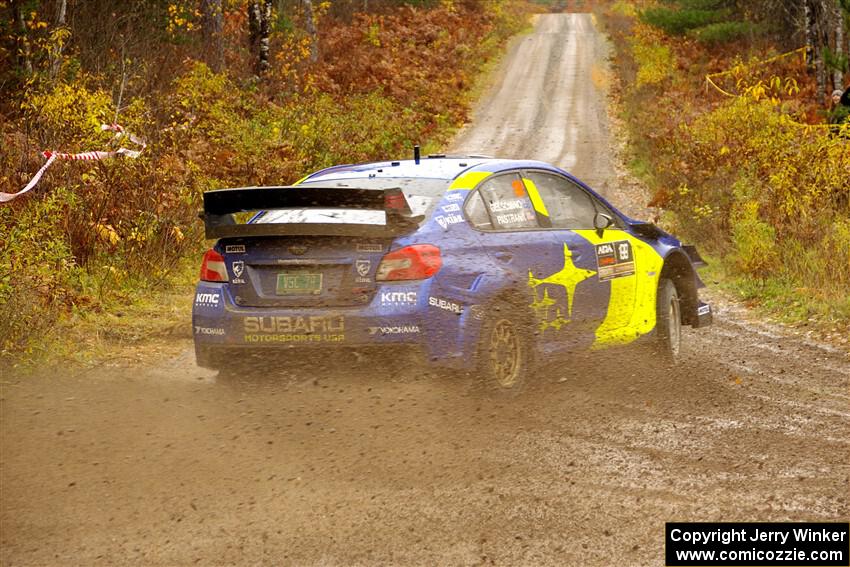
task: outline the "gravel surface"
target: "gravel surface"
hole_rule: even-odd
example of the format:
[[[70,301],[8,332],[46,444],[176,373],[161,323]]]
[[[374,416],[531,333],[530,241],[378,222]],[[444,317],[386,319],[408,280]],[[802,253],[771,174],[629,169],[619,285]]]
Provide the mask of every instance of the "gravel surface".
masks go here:
[[[81,374],[58,369],[31,376],[2,376],[0,395],[0,565],[579,565],[663,565],[664,521],[846,521],[850,515],[850,359],[845,351],[823,346],[753,319],[745,310],[709,291],[719,310],[714,328],[686,333],[683,365],[667,368],[632,349],[549,361],[522,396],[504,401],[482,393],[466,376],[435,376],[405,359],[386,361],[342,355],[263,369],[226,381],[194,365],[190,341],[178,340],[139,362],[113,362]],[[627,210],[643,207],[633,185],[623,194],[614,168],[605,107],[606,44],[589,15],[541,15],[534,34],[517,41],[502,70],[503,81],[482,104],[472,125],[459,136],[454,148],[554,161],[587,179]]]

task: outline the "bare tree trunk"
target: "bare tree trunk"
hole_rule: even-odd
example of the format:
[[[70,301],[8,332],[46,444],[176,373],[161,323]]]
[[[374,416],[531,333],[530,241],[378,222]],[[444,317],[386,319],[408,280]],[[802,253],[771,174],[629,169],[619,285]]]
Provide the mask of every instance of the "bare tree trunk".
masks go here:
[[[261,20],[259,4],[254,1],[248,3],[247,8],[248,15],[250,53],[252,54],[252,57],[256,57],[258,50],[260,27],[260,18]]]
[[[812,41],[815,72],[816,76],[816,99],[822,102],[825,100],[826,92],[826,78],[827,73],[824,58],[824,48],[828,46],[828,42],[824,42],[824,19],[826,15],[823,9],[823,0],[809,0],[805,0],[811,18],[809,25],[812,37]]]
[[[269,60],[270,40],[270,28],[272,12],[272,0],[264,0],[261,10],[260,26],[259,31],[258,62],[257,73],[260,77],[269,70],[270,66]]]
[[[201,0],[202,28],[204,51],[204,56],[207,63],[213,71],[220,72],[224,67],[224,53],[222,33],[223,25],[223,13],[222,0]]]
[[[806,52],[807,64],[810,68],[813,66],[815,56],[814,35],[812,27],[813,27],[813,21],[812,12],[809,0],[803,0],[804,22],[804,28]]]
[[[251,53],[254,60],[254,71],[257,76],[261,76],[270,68],[269,59],[269,40],[271,27],[272,5],[272,0],[266,0],[258,1],[252,0],[248,5],[248,13]]]
[[[55,81],[61,68],[62,54],[66,38],[65,35],[67,4],[67,0],[58,0],[54,24],[53,45],[51,45],[49,53],[50,65],[49,76],[51,81]]]
[[[31,48],[27,36],[27,32],[22,3],[20,0],[12,0],[12,8],[16,38],[17,62],[18,68],[23,70],[24,74],[31,75],[33,71],[32,63]]]
[[[305,25],[306,31],[309,36],[311,41],[310,48],[310,57],[309,59],[311,63],[316,63],[319,58],[319,54],[318,33],[315,24],[313,9],[312,0],[303,0],[304,7]]]
[[[835,0],[835,31],[834,35],[835,39],[835,55],[839,61],[844,62],[845,50],[844,23],[844,14],[839,0]],[[833,81],[835,89],[844,89],[844,73],[843,69],[836,68],[834,72]]]

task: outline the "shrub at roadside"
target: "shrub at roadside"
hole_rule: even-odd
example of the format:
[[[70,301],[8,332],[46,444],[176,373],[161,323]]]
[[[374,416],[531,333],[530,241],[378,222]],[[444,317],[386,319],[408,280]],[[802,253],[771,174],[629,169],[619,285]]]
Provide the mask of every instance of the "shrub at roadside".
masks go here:
[[[834,240],[847,238],[845,223],[850,216],[847,181],[850,177],[850,145],[846,139],[834,135],[827,129],[806,130],[795,123],[775,103],[746,96],[734,99],[681,128],[676,138],[666,149],[689,166],[687,170],[672,170],[663,175],[664,183],[673,186],[688,184],[689,192],[674,191],[660,203],[676,213],[682,224],[694,227],[706,226],[715,234],[731,234],[731,248],[740,271],[757,279],[780,278],[799,288],[819,289],[818,296],[845,303],[841,307],[848,310],[847,291],[850,287],[850,239],[837,246]],[[714,242],[722,250],[726,241]]]

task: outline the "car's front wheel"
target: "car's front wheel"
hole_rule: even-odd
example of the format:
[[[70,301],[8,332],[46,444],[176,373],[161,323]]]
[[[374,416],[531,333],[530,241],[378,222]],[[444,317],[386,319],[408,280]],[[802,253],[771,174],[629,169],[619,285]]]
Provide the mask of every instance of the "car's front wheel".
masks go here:
[[[656,342],[656,350],[661,357],[669,361],[674,362],[679,358],[681,346],[682,323],[680,302],[676,288],[672,280],[663,277],[659,283],[656,305],[656,319],[657,323]]]
[[[511,395],[517,394],[525,387],[531,366],[532,351],[530,341],[522,318],[513,314],[507,306],[495,306],[483,323],[479,343],[479,348],[477,365],[478,375],[489,389],[496,392]]]

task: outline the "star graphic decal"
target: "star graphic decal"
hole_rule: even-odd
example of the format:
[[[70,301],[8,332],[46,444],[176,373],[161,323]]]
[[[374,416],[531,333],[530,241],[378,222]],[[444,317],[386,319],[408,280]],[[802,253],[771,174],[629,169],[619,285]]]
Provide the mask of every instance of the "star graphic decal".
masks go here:
[[[556,304],[556,301],[549,296],[548,290],[544,290],[544,294],[542,299],[537,297],[537,293],[534,289],[535,301],[531,304],[531,308],[536,312],[538,318],[544,319],[548,319],[550,307]]]
[[[564,266],[562,270],[542,279],[534,278],[532,273],[529,271],[529,286],[533,288],[535,292],[535,303],[531,307],[538,303],[536,292],[536,288],[542,284],[550,284],[563,286],[566,292],[568,306],[568,314],[571,319],[572,314],[574,293],[578,284],[596,274],[596,271],[579,268],[573,263],[572,257],[573,255],[566,243],[564,243]],[[565,320],[559,314],[556,320],[558,329],[563,325]],[[544,290],[544,301],[548,296]],[[546,314],[548,315],[548,306]]]

